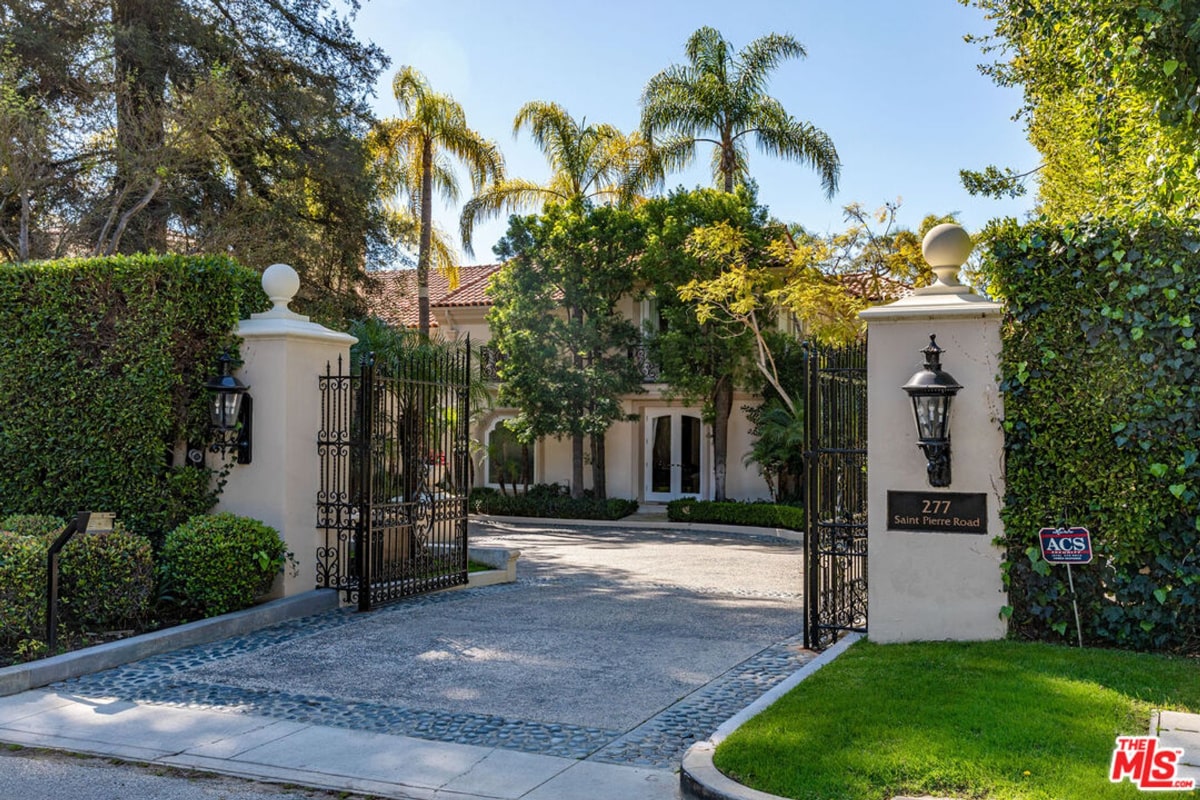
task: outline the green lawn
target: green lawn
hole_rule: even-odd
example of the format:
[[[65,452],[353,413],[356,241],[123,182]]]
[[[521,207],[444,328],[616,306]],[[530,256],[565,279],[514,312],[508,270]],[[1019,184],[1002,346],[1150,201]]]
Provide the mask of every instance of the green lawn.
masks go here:
[[[1003,800],[1077,800],[1146,797],[1130,783],[1110,784],[1107,774],[1117,734],[1146,734],[1151,708],[1200,712],[1200,660],[1014,642],[878,645],[862,640],[719,745],[714,762],[723,772],[756,789],[800,800],[883,800],[904,794]],[[1187,793],[1155,792],[1154,796],[1179,797]]]

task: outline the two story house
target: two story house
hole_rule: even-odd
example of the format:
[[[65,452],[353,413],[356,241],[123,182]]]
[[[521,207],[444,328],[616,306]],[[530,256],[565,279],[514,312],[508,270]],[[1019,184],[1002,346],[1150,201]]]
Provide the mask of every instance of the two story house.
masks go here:
[[[699,408],[670,400],[643,348],[631,353],[642,368],[644,393],[631,394],[622,399],[625,412],[635,421],[614,423],[606,437],[607,487],[609,496],[635,499],[642,503],[659,503],[682,497],[712,498],[712,437]],[[484,445],[477,456],[476,485],[509,486],[526,474],[532,483],[571,483],[571,448],[569,440],[545,439],[523,448],[501,423],[515,416],[517,410],[496,405],[481,415],[472,436]],[[459,284],[453,290],[441,275],[430,274],[430,299],[433,334],[449,340],[470,337],[473,344],[485,345],[491,338],[486,317],[491,305],[486,286],[501,265],[459,267]],[[730,499],[770,499],[769,488],[754,466],[742,462],[751,445],[751,425],[742,407],[758,404],[759,396],[739,391],[734,398],[728,446],[726,493]],[[367,299],[371,313],[394,326],[415,327],[417,323],[415,270],[375,273],[380,285]],[[652,302],[625,298],[620,310],[641,327],[658,321]],[[585,469],[585,489],[590,487],[591,471]],[[484,363],[485,376],[491,365]]]

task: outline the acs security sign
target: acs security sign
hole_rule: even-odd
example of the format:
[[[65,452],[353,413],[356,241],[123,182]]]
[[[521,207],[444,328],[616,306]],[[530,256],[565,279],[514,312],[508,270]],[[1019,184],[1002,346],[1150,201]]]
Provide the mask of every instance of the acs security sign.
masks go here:
[[[1090,533],[1086,528],[1078,527],[1044,528],[1038,531],[1043,559],[1049,564],[1089,564],[1093,559]]]

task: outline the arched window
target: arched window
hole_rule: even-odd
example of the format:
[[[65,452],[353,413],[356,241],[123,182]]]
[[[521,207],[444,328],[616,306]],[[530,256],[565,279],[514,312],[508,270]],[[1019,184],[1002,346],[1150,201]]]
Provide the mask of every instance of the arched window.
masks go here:
[[[497,486],[527,486],[535,481],[534,447],[517,441],[516,435],[505,425],[506,419],[499,419],[487,434],[487,459],[486,480],[487,484]]]

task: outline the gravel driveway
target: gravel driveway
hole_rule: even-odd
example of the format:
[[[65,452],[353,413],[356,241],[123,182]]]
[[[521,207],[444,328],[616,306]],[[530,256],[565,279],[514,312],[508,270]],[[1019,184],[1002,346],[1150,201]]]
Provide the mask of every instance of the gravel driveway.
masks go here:
[[[665,768],[676,766],[683,750],[807,661],[813,655],[800,647],[802,550],[794,543],[722,533],[472,523],[472,544],[521,549],[517,583],[418,597],[365,614],[343,610],[280,625],[253,634],[158,657],[65,684],[72,692],[96,692],[131,700],[213,707],[301,721],[621,764]]]

